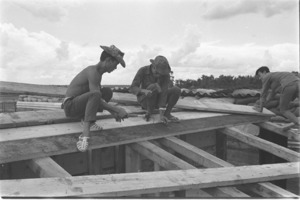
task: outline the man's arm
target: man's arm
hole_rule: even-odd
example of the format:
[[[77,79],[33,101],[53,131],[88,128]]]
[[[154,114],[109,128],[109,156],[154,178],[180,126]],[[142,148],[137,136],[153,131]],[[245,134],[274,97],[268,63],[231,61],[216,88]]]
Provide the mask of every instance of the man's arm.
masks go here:
[[[142,81],[143,71],[141,67],[136,74],[129,89],[129,93],[130,91],[132,94],[139,95],[137,94],[141,93],[142,89],[140,87]]]
[[[127,116],[127,112],[123,109],[119,107],[110,105],[102,99],[102,95],[100,91],[100,82],[102,77],[97,74],[95,74],[94,70],[89,70],[87,73],[89,83],[89,87],[90,91],[94,91],[101,94],[100,102],[103,107],[103,109],[108,111],[117,119],[122,119],[126,117]]]

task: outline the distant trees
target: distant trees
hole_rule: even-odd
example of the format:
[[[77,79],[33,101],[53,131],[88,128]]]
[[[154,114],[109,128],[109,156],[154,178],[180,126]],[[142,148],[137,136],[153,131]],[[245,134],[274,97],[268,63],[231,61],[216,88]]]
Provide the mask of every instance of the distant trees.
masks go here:
[[[252,76],[237,76],[239,77],[220,75],[219,77],[215,77],[212,75],[208,76],[204,75],[202,75],[202,77],[195,80],[192,79],[182,80],[181,79],[175,80],[175,85],[176,85],[181,88],[199,88],[220,89],[236,89],[240,88],[255,89],[260,89],[261,87],[261,81],[258,79]]]

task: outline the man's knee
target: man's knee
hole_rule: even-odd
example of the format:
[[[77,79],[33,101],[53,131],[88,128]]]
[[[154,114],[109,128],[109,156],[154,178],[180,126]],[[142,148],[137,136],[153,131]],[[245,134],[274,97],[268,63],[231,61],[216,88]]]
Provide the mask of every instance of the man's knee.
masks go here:
[[[101,98],[101,93],[97,91],[90,91],[89,94],[89,98],[96,98],[98,100],[102,99]]]
[[[174,95],[177,97],[180,97],[181,93],[181,89],[179,87],[175,86],[169,89],[169,94]]]
[[[100,88],[102,89],[100,90],[102,94],[102,99],[103,99],[107,102],[108,102],[112,99],[113,93],[112,89],[108,87],[102,87],[104,88]]]
[[[281,114],[285,114],[288,110],[288,108],[286,107],[280,107],[279,110]]]

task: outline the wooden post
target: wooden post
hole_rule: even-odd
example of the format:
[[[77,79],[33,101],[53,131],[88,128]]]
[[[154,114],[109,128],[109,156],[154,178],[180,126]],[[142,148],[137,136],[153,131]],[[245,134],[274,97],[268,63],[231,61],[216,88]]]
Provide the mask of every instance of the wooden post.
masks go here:
[[[141,161],[140,154],[139,154],[133,150],[131,148],[129,145],[126,145],[125,148],[125,169],[126,173],[133,172],[139,172],[141,167]]]
[[[115,158],[114,162],[115,168],[115,172],[118,173],[124,173],[125,171],[125,149],[124,145],[119,145],[114,148],[115,154],[114,153]]]
[[[93,150],[89,149],[87,152],[88,160],[87,158],[88,164],[88,173],[89,175],[93,175],[93,158],[92,160],[93,154]]]
[[[94,175],[97,175],[102,173],[102,164],[101,159],[102,153],[102,149],[95,149],[93,150],[92,159],[93,163],[92,172]]]
[[[225,161],[227,160],[227,137],[226,135],[221,133],[217,130],[216,133],[216,156],[221,159]]]

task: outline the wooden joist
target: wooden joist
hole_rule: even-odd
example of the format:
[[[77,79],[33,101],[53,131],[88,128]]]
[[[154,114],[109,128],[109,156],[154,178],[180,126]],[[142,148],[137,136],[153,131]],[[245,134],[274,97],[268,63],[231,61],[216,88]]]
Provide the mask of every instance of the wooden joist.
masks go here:
[[[221,130],[219,130],[223,133],[234,138],[247,144],[258,148],[262,150],[266,151],[284,159],[288,161],[295,162],[299,161],[300,159],[300,154],[296,152],[273,143],[262,139],[257,137],[250,134],[244,133],[241,131],[235,128],[225,128]]]
[[[173,137],[166,137],[168,138],[163,138],[158,140],[161,144],[190,159],[200,165],[208,168],[229,167],[233,167],[233,165],[208,153],[196,147],[177,138]],[[247,188],[263,197],[298,197],[298,196],[281,188],[270,183],[259,183],[255,184],[247,185]]]
[[[159,122],[158,115],[152,122],[147,122],[141,117],[134,117],[127,119],[122,123],[118,123],[110,119],[100,120],[101,124],[104,128],[102,132],[96,131],[91,133],[90,148],[93,149],[137,142],[160,138],[169,136],[173,136],[199,132],[248,123],[264,122],[267,118],[263,116],[243,115],[231,115],[211,113],[187,112],[181,112],[173,114],[183,120],[179,123],[172,123],[167,126]],[[76,143],[78,137],[81,133],[82,129],[79,123],[69,123],[65,124],[59,124],[30,127],[26,127],[11,129],[4,129],[0,130],[0,163],[5,163],[14,161],[45,157],[73,152],[77,152]]]
[[[129,173],[125,174],[98,175],[61,178],[46,178],[34,179],[12,180],[0,180],[1,190],[2,197],[7,197],[11,196],[18,197],[24,197],[28,196],[33,197],[51,197],[55,196],[59,197],[70,196],[97,194],[121,196],[162,192],[202,188],[218,187],[243,184],[258,182],[264,182],[273,180],[284,179],[299,177],[299,162],[290,163],[263,165],[257,165],[237,167],[232,167],[208,169],[200,169],[180,170],[156,172]]]
[[[27,161],[27,165],[32,169],[32,171],[39,175],[39,177],[43,178],[50,177],[70,177],[72,176],[59,165],[53,160],[49,157],[44,157],[46,158],[38,158]]]
[[[129,146],[137,152],[150,159],[165,169],[169,170],[184,169],[197,169],[194,166],[184,161],[173,155],[153,144],[147,141],[143,142],[142,142],[131,144]],[[204,193],[208,193],[213,196],[220,197],[250,197],[235,188],[229,187],[224,187],[222,188],[218,188],[204,189]],[[203,191],[200,192],[203,193]],[[206,195],[207,198],[207,194]]]

